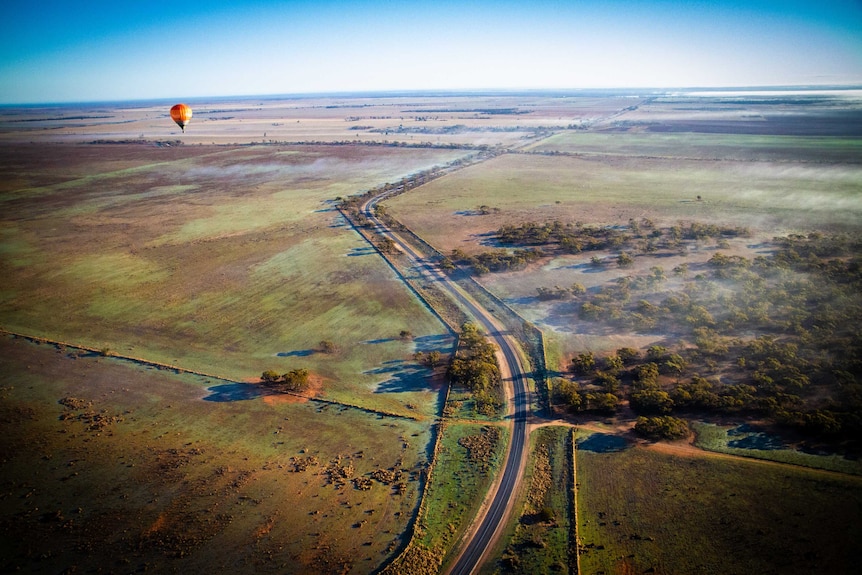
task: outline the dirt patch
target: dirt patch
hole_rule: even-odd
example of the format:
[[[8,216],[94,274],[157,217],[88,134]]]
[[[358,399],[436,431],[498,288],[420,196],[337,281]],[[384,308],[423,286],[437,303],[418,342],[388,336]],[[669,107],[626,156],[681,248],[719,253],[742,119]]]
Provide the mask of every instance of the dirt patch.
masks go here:
[[[306,403],[312,399],[321,396],[325,385],[323,376],[315,374],[309,374],[308,381],[308,388],[300,394],[284,393],[276,393],[268,394],[263,396],[263,401],[269,405],[292,404],[297,404]]]

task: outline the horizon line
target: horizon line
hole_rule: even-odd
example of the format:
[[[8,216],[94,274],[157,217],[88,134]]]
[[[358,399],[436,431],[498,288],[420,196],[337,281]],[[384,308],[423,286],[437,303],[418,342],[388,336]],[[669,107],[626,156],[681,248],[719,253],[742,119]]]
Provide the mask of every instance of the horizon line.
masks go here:
[[[563,96],[585,94],[594,95],[668,95],[680,92],[778,92],[800,91],[804,92],[827,91],[845,91],[862,90],[862,83],[846,84],[754,85],[731,86],[601,87],[567,88],[515,88],[399,89],[319,91],[257,94],[250,94],[152,97],[96,100],[74,100],[11,102],[0,102],[0,107],[8,108],[13,107],[77,106],[151,102],[155,103],[184,100],[193,102],[241,100],[256,98],[261,99],[304,99],[333,97],[376,98],[418,96],[455,96],[460,95],[481,96],[554,95]]]

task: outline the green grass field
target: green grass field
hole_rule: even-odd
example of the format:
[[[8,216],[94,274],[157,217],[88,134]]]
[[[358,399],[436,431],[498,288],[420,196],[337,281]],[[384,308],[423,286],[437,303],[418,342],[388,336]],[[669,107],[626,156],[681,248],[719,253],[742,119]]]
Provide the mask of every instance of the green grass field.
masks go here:
[[[771,236],[792,231],[819,229],[835,231],[857,229],[862,216],[862,166],[777,162],[725,162],[671,158],[647,158],[606,155],[584,157],[507,154],[442,178],[424,187],[422,194],[407,194],[387,201],[390,213],[443,252],[457,248],[472,252],[487,248],[480,245],[484,235],[508,223],[560,221],[599,225],[621,225],[632,219],[649,218],[661,225],[673,225],[681,220],[714,223],[731,222]],[[500,211],[486,215],[475,215],[476,208],[485,205]]]
[[[417,406],[423,415],[433,414],[426,374],[408,361],[415,349],[449,348],[445,327],[399,281],[396,275],[340,217],[328,201],[457,157],[458,152],[345,147],[282,149],[277,147],[211,148],[156,150],[144,147],[138,165],[127,167],[125,145],[104,146],[100,160],[84,154],[80,159],[90,170],[69,158],[69,175],[63,180],[57,167],[52,184],[8,190],[3,196],[1,271],[6,279],[0,294],[0,325],[7,330],[70,342],[241,380],[253,378],[269,368],[281,372],[304,366],[323,378],[327,397],[403,413],[406,402]],[[19,176],[41,182],[40,160],[19,152],[26,167]],[[325,355],[314,351],[322,340],[334,341],[339,352]],[[414,341],[399,340],[401,330],[412,331]],[[117,165],[105,162],[115,153]]]
[[[637,447],[614,453],[577,452],[579,536],[582,547],[581,568],[583,573],[627,574],[648,572],[662,574],[691,573],[855,573],[862,522],[862,485],[859,478],[791,466],[707,457],[680,457]]]
[[[606,155],[641,156],[652,158],[683,158],[713,160],[816,162],[859,164],[859,159],[862,155],[862,138],[815,136],[797,136],[734,134],[713,134],[689,132],[666,133],[634,132],[591,132],[569,131],[556,134],[528,147],[529,151]]]

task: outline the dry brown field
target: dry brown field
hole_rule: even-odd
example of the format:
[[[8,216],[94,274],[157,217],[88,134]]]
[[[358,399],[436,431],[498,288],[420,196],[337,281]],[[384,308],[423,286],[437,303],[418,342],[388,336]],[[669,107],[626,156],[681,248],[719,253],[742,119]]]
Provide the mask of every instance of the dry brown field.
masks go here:
[[[5,109],[0,116],[0,142],[89,142],[100,139],[116,141],[125,139],[178,140],[186,144],[236,144],[282,142],[397,142],[408,144],[510,146],[528,142],[538,130],[549,127],[558,128],[596,121],[615,113],[627,100],[614,97],[594,97],[570,99],[541,96],[415,96],[389,97],[303,97],[228,99],[216,101],[187,101],[195,113],[184,134],[169,118],[170,102],[149,102],[103,105],[16,107]]]

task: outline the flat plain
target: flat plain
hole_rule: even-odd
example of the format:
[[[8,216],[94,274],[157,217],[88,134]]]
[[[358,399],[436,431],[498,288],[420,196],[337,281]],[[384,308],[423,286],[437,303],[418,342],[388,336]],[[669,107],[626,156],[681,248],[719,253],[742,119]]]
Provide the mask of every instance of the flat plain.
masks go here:
[[[413,95],[191,101],[196,113],[184,135],[169,121],[166,102],[3,108],[0,115],[0,328],[32,338],[4,336],[1,342],[0,570],[34,572],[194,572],[226,567],[237,573],[371,573],[387,567],[403,550],[424,552],[422,568],[447,560],[491,481],[459,439],[488,430],[486,423],[444,416],[445,378],[414,360],[415,351],[452,351],[454,335],[336,210],[334,201],[484,152],[490,159],[446,174],[385,202],[387,212],[445,254],[457,248],[471,255],[500,247],[493,234],[503,225],[555,221],[620,229],[648,219],[657,227],[696,223],[747,227],[750,235],[728,239],[721,251],[751,257],[766,255],[773,236],[816,233],[858,236],[862,219],[862,101],[856,91],[829,95],[670,95],[642,94]],[[555,488],[531,500],[526,492],[491,569],[516,573],[541,565],[574,573],[580,544],[583,573],[790,572],[779,561],[794,559],[794,568],[848,573],[860,520],[858,479],[787,465],[654,450],[644,443],[620,453],[577,452],[578,517],[559,491],[570,476],[564,457],[569,428],[552,428],[537,439],[527,488],[552,476]],[[579,321],[573,305],[540,300],[537,288],[580,284],[593,293],[627,275],[647,272],[657,261],[638,256],[632,268],[590,266],[591,255],[612,261],[615,251],[547,256],[519,270],[482,275],[478,281],[545,333],[549,366],[562,375],[574,354],[665,342],[666,332],[603,331]],[[263,370],[309,369],[312,385],[303,398],[273,393],[257,383]],[[661,256],[667,271],[686,263],[695,274],[719,249],[707,240]],[[631,421],[580,415],[565,422],[602,428],[631,442]],[[436,444],[445,451],[430,477],[426,474]],[[831,514],[849,529],[820,529]],[[427,493],[427,513],[416,519]]]

